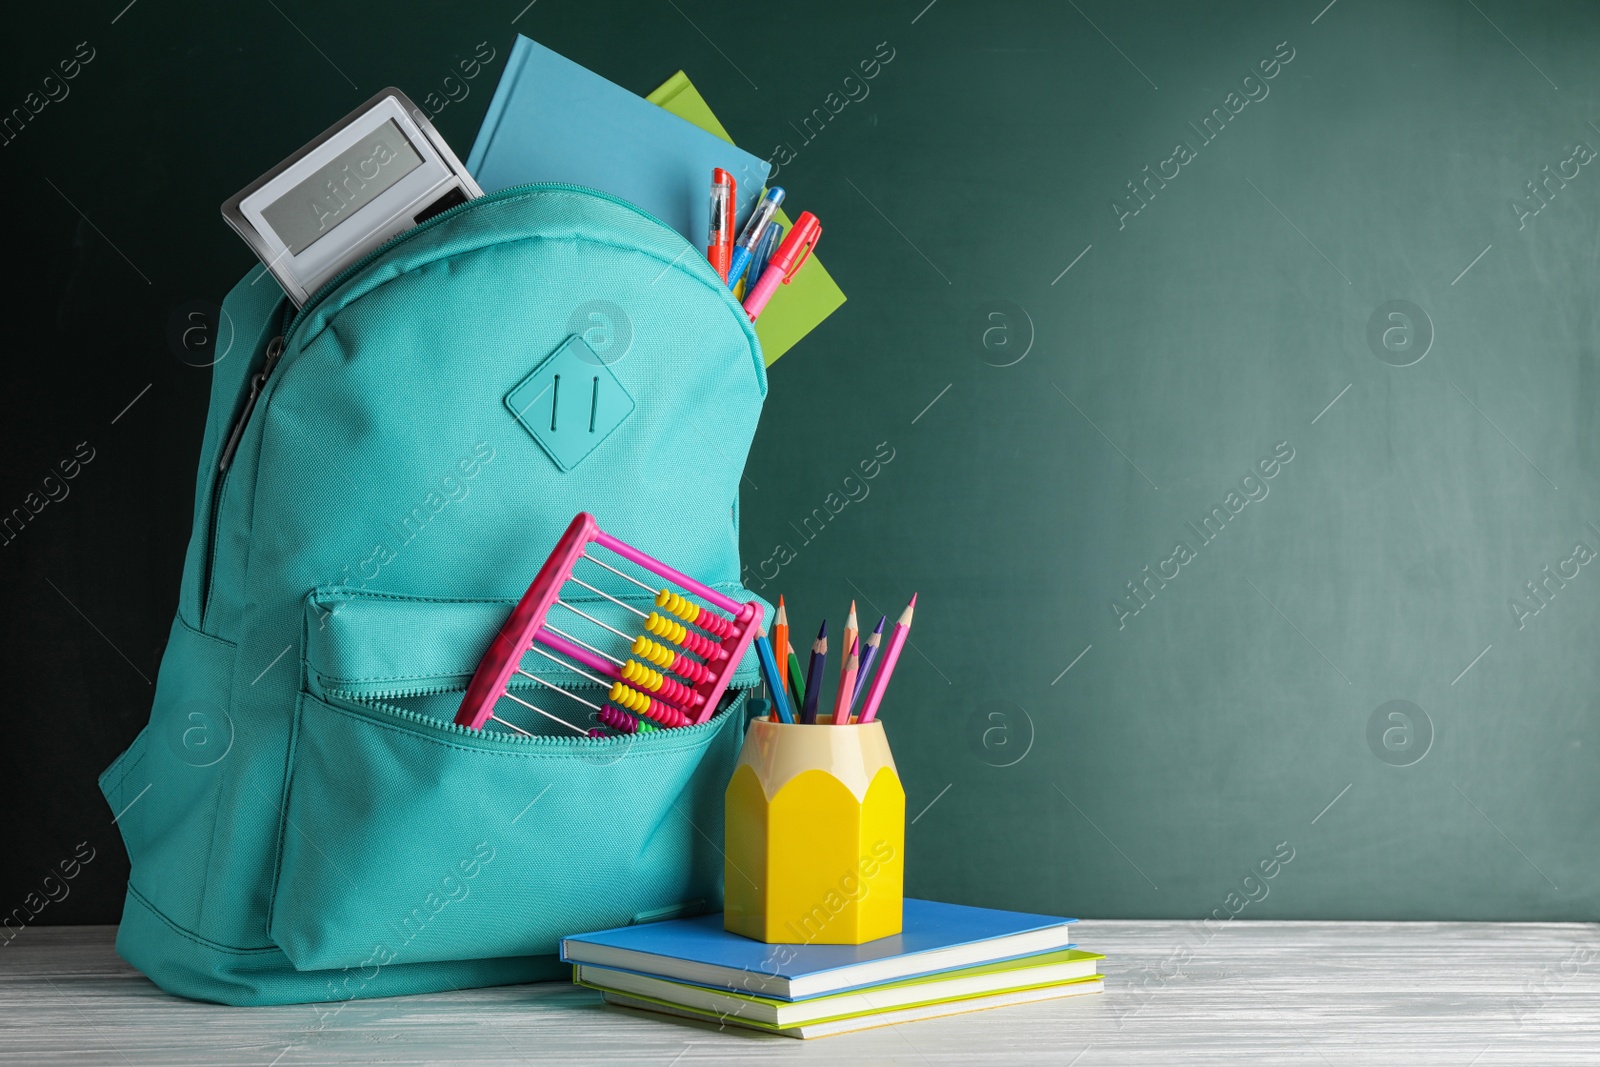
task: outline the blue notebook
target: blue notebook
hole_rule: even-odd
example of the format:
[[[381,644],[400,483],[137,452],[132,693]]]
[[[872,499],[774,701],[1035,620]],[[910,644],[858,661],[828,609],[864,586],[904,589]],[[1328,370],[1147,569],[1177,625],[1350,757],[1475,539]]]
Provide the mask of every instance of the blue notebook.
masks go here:
[[[1073,919],[962,906],[907,898],[904,902],[903,933],[859,945],[766,944],[724,931],[722,914],[636,925],[563,938],[562,960],[627,970],[718,989],[728,989],[785,1000],[800,1000],[954,969],[1073,947],[1068,936]]]
[[[531,182],[563,182],[595,189],[624,199],[671,226],[704,252],[710,221],[709,191],[713,168],[722,167],[736,178],[738,218],[743,219],[759,196],[770,170],[769,164],[525,37],[518,35],[466,164],[485,193]]]

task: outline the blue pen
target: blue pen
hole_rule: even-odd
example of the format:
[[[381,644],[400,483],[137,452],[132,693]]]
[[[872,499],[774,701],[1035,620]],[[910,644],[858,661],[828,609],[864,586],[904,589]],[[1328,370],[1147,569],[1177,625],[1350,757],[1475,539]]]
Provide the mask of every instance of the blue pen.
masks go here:
[[[782,240],[786,228],[774,219],[767,227],[752,251],[749,262],[747,290],[752,289],[765,270],[773,252]]]
[[[760,239],[776,213],[785,196],[785,190],[781,187],[770,187],[755,207],[735,243],[728,273],[728,287],[732,290],[743,275],[752,258],[752,248]]]
[[[795,720],[782,685],[770,642],[764,633],[754,641],[760,665],[770,691],[770,696],[777,711],[781,722],[787,724],[794,724]]]

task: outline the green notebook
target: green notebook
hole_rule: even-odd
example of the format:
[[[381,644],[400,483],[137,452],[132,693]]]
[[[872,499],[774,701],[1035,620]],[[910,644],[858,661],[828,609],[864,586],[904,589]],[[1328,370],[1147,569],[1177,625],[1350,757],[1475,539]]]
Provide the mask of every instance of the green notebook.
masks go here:
[[[788,285],[781,286],[754,324],[768,366],[841,306],[847,299],[814,253]],[[732,144],[732,139],[684,72],[679,71],[646,97],[648,101]],[[787,230],[793,223],[780,208],[776,218]]]
[[[997,994],[984,995],[880,1012],[872,1012],[780,1028],[718,1013],[704,1012],[646,998],[611,992],[603,993],[606,1004],[689,1019],[722,1027],[731,1026],[799,1039],[818,1038],[883,1026],[895,1026],[905,1023],[995,1008],[1104,992],[1103,976],[1096,976],[1058,984]]]
[[[582,963],[576,966],[574,981],[598,990],[703,1013],[725,1021],[737,1021],[761,1028],[782,1029],[804,1024],[813,1024],[1039,988],[1097,978],[1097,964],[1104,956],[1070,948],[873,986],[842,993],[790,1001],[684,983],[635,972]]]

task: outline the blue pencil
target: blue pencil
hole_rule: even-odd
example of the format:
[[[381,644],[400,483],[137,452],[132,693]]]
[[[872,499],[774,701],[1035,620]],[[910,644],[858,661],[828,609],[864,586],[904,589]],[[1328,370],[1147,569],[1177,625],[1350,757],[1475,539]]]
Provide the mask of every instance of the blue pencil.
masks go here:
[[[826,620],[824,620],[812,648],[812,654],[805,685],[806,695],[801,718],[801,724],[815,724],[817,719],[818,701],[823,681],[827,649],[826,628]]]
[[[881,644],[883,631],[886,621],[886,616],[881,616],[874,631],[865,641],[865,650],[857,677],[853,694],[850,703],[849,711],[853,715],[860,700]]]
[[[762,634],[756,638],[755,644],[759,663],[770,691],[772,701],[778,713],[780,722],[794,725],[794,717],[783,688],[770,643],[766,635]]]

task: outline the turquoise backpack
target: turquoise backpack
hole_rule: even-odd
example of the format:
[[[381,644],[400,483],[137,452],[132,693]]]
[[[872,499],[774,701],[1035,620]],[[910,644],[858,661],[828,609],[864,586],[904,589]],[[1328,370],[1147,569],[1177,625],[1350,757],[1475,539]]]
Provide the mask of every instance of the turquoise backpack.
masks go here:
[[[450,721],[481,654],[576,512],[591,511],[607,531],[740,600],[738,485],[766,391],[765,366],[752,324],[701,253],[666,225],[619,200],[575,187],[536,184],[463,204],[396,238],[327,285],[296,313],[259,267],[226,298],[212,391],[179,606],[163,658],[149,724],[99,780],[132,860],[118,952],[171,993],[231,1004],[330,1002],[565,977],[555,954],[561,935],[720,907],[722,795],[738,752],[755,661],[743,663],[720,713],[703,725],[604,740],[551,732],[554,723],[520,722],[537,736],[466,730]],[[508,402],[522,383],[553,368],[568,376],[567,401]]]

